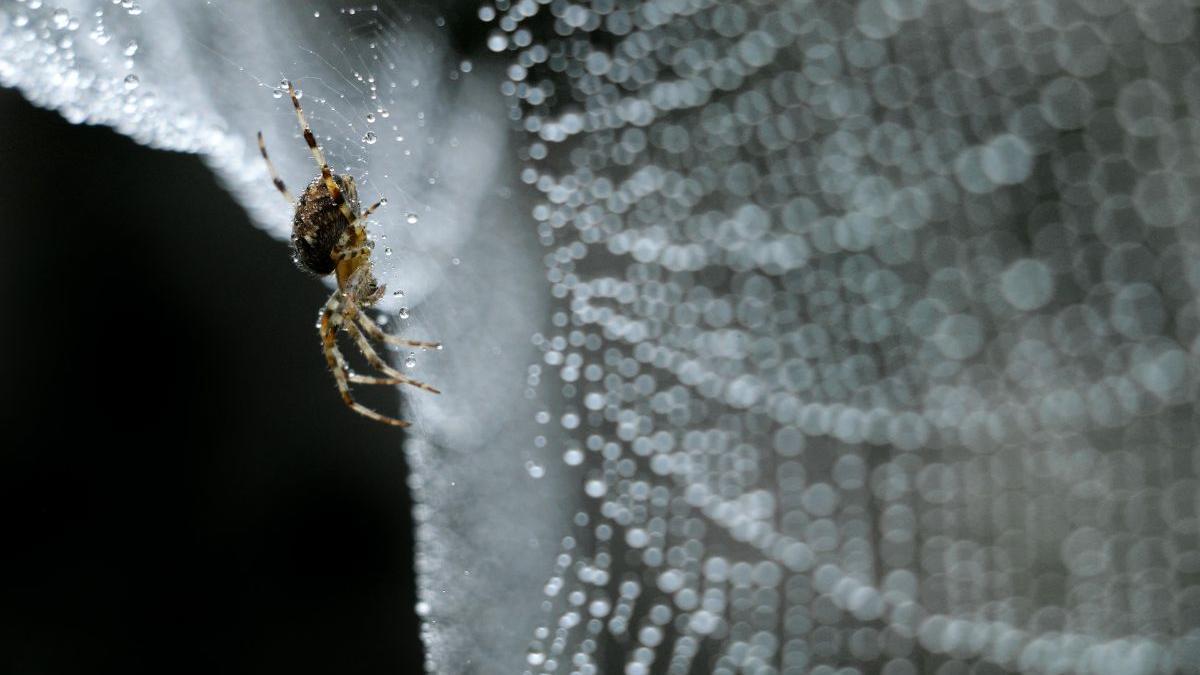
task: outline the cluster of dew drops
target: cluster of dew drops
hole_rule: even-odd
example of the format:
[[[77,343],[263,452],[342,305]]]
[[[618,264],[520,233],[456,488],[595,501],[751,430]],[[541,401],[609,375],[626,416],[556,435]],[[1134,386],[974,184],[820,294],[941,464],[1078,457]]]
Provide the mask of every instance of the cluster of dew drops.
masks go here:
[[[1200,255],[1194,235],[1200,155],[1200,62],[1194,50],[1197,13],[1183,2],[942,3],[865,0],[857,3],[601,2],[585,4],[496,1],[478,12],[493,28],[486,45],[513,57],[503,87],[515,125],[529,133],[521,179],[545,197],[533,209],[553,293],[564,305],[551,316],[558,334],[535,336],[545,362],[529,366],[526,394],[549,381],[561,387],[565,413],[536,412],[537,424],[560,423],[567,466],[583,466],[583,490],[596,506],[576,513],[544,590],[547,623],[535,630],[526,663],[538,671],[594,672],[603,634],[630,637],[625,673],[687,672],[702,640],[714,636],[718,672],[805,672],[818,664],[860,663],[868,672],[915,673],[929,653],[961,673],[980,658],[1017,670],[1051,670],[1076,649],[1106,660],[1169,664],[1173,654],[1197,655],[1200,573],[1197,433],[1200,332]],[[557,38],[538,38],[527,20],[547,13]],[[614,264],[575,266],[596,251]],[[548,473],[532,458],[524,466],[532,479]],[[539,456],[554,435],[534,438]]]
[[[42,0],[15,0],[16,12],[12,19],[13,28],[33,31],[48,42],[46,55],[61,66],[64,80],[78,81],[81,77],[72,78],[69,74],[76,71],[75,35],[84,27],[85,18],[63,7],[50,7]],[[154,94],[137,92],[142,80],[135,71],[135,56],[140,48],[137,39],[128,39],[119,53],[124,57],[123,66],[126,72],[115,89],[125,97],[113,97],[121,102],[122,112],[140,117],[146,117],[156,101]],[[91,25],[86,37],[99,46],[107,46],[114,38],[105,21],[106,11],[102,5],[91,12]],[[113,0],[112,4],[118,7],[126,17],[139,17],[143,10],[138,2],[131,0]],[[107,84],[103,82],[88,84],[104,91]],[[74,113],[68,112],[69,117],[74,118]]]

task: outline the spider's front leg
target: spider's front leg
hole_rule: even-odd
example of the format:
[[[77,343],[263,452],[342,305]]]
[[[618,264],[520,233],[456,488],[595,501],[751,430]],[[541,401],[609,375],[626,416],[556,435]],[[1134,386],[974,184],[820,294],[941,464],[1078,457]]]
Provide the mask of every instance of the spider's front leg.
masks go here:
[[[342,325],[351,336],[355,343],[371,365],[389,377],[399,380],[403,383],[437,394],[441,393],[438,389],[418,380],[409,377],[389,366],[379,355],[355,324],[353,320],[348,320]]]
[[[369,267],[365,266],[356,271],[349,284],[352,290],[349,298],[351,305],[358,307],[374,305],[384,294],[386,286],[377,284],[371,274]],[[423,349],[441,349],[441,343],[433,341],[421,341],[402,338],[384,332],[381,327],[363,311],[348,312],[348,318],[353,321],[357,321],[370,337],[388,344],[412,347]]]
[[[380,326],[364,313],[359,312],[356,318],[361,325],[371,337],[389,344],[399,345],[425,349],[433,349],[437,350],[441,349],[441,343],[432,341],[423,341],[411,340],[392,335],[384,332]]]
[[[350,375],[345,367],[345,360],[336,344],[336,329],[343,324],[353,326],[352,323],[345,322],[336,291],[323,308],[318,327],[327,364],[334,377],[340,394],[344,403],[358,414],[393,426],[404,427],[411,426],[408,422],[383,415],[355,401],[350,392],[349,382],[353,380],[371,384],[380,384],[384,378],[374,378]],[[401,383],[398,378],[396,384]]]
[[[362,375],[353,372],[342,354],[338,349],[335,353],[338,368],[346,375],[350,383],[372,385],[383,385],[394,386],[403,383],[395,378],[390,378]]]
[[[376,202],[362,212],[359,216],[359,220],[364,220],[370,216],[378,208],[387,204],[386,198],[382,198]]]

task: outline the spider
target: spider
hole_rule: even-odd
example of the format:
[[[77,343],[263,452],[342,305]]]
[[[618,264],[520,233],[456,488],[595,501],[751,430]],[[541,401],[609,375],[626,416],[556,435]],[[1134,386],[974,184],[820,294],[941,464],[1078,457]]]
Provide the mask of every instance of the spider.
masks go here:
[[[385,385],[407,384],[436,394],[441,392],[431,386],[409,377],[389,366],[370,343],[366,336],[391,344],[428,349],[441,349],[440,343],[403,339],[386,333],[364,312],[383,296],[385,289],[374,277],[370,260],[373,243],[367,237],[365,226],[366,218],[387,201],[383,198],[361,212],[355,181],[352,176],[333,174],[304,116],[296,90],[289,81],[288,91],[307,145],[320,169],[320,175],[312,180],[295,202],[268,156],[262,132],[258,132],[259,148],[275,187],[294,209],[292,240],[296,262],[306,270],[318,276],[336,275],[337,287],[320,311],[317,325],[325,358],[344,403],[357,413],[377,421],[400,427],[410,426],[408,422],[383,415],[355,401],[351,394],[350,384]],[[352,372],[337,345],[336,334],[339,328],[347,332],[368,362],[386,377],[361,375]]]

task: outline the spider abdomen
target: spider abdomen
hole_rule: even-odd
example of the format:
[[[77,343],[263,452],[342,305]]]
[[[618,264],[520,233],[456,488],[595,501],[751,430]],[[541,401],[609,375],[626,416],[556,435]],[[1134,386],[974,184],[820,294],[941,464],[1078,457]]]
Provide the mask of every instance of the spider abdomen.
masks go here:
[[[334,199],[323,179],[319,176],[306,187],[298,202],[293,221],[292,240],[296,261],[307,270],[322,276],[332,273],[338,264],[331,255],[350,224]],[[357,213],[359,208],[355,184],[351,178],[334,175],[334,179],[352,213]]]

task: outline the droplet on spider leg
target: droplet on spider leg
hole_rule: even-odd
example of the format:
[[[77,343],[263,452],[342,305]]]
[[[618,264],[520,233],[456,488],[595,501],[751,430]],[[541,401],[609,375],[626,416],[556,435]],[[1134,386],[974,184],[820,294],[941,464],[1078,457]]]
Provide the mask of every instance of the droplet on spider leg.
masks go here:
[[[411,368],[415,367],[417,362],[415,354],[416,353],[410,352],[403,362],[406,368]]]
[[[405,307],[401,307],[397,312],[397,316],[401,319],[408,319],[410,315],[409,308]],[[403,294],[401,291],[401,297]]]

